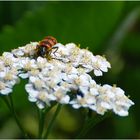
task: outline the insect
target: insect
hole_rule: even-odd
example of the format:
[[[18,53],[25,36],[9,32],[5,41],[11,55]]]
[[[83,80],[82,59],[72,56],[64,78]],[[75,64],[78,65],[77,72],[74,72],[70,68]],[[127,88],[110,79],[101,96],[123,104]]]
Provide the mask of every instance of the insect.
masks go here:
[[[39,43],[36,48],[37,54],[37,56],[47,57],[45,58],[51,59],[51,54],[53,49],[54,50],[53,53],[54,55],[55,53],[58,49],[58,47],[53,45],[57,44],[57,41],[54,37],[50,36],[46,36],[43,40],[39,41]]]

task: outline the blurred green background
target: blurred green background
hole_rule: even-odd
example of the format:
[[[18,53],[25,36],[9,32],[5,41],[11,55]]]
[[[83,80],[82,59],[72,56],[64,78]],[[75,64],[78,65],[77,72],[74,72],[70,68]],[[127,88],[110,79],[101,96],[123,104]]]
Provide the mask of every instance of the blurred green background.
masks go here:
[[[1,2],[0,3],[0,55],[5,51],[9,51],[14,48],[24,45],[32,41],[38,41],[47,35],[51,35],[57,38],[58,42],[65,43],[73,42],[81,45],[82,49],[87,47],[95,54],[106,55],[107,59],[111,62],[112,68],[108,73],[105,73],[103,77],[96,78],[96,82],[103,84],[107,83],[110,84],[116,84],[126,91],[126,95],[130,95],[130,98],[135,102],[135,106],[131,106],[129,117],[120,117],[114,114],[97,125],[84,137],[87,138],[140,138],[140,97],[140,2],[96,2],[30,2],[27,1],[23,2]],[[74,138],[82,127],[82,123],[85,117],[83,109],[75,110],[68,106],[64,106],[51,133],[49,138]],[[16,85],[13,92],[14,104],[22,122],[27,131],[31,134],[33,138],[36,136],[38,124],[37,119],[37,111],[35,106],[28,102],[27,95],[24,88],[25,81],[21,81],[20,85]],[[0,100],[0,138],[23,138],[13,118],[2,100]],[[51,117],[51,113],[46,119],[46,124]]]

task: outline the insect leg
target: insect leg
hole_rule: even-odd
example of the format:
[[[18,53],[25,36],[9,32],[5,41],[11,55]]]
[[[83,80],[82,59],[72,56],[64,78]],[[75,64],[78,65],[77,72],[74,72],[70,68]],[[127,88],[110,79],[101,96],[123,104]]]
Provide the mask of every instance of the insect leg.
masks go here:
[[[46,55],[45,55],[47,59],[51,60],[49,59],[51,59],[52,48],[50,48],[50,49],[46,51]]]
[[[58,49],[57,45],[56,47],[51,48],[56,50],[52,53],[55,55],[56,56],[55,52],[56,53]]]

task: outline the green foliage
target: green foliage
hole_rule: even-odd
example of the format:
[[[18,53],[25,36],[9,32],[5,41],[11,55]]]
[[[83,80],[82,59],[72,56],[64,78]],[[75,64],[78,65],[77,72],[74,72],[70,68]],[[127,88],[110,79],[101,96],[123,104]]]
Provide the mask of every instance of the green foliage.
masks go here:
[[[0,34],[0,42],[2,47],[1,51],[8,51],[8,50],[25,44],[31,41],[37,41],[41,39],[47,35],[51,35],[55,36],[58,40],[60,42],[66,43],[70,42],[74,42],[80,44],[84,47],[93,47],[92,50],[100,49],[102,43],[108,36],[111,32],[114,27],[115,26],[121,12],[123,4],[122,2],[117,3],[111,2],[104,2],[100,3],[96,2],[59,2],[44,2],[44,6],[41,7],[33,12],[29,11],[25,14],[23,18],[17,22],[14,26],[5,26]]]
[[[114,121],[115,125],[114,126],[116,138],[127,138],[125,137],[133,138],[133,136],[136,132],[135,133],[136,129],[136,128],[134,120],[135,120],[133,115],[128,116],[130,117],[122,118],[117,117],[113,118],[116,119]],[[119,127],[120,126],[122,127]]]

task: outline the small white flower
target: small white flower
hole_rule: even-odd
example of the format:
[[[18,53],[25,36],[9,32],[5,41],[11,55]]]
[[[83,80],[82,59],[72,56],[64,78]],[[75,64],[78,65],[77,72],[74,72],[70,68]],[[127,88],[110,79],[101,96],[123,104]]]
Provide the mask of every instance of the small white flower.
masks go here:
[[[36,103],[38,107],[38,108],[42,109],[45,108],[45,103],[40,101],[37,101]]]
[[[95,76],[102,76],[103,75],[101,70],[99,70],[95,69],[94,72]]]
[[[52,94],[55,96],[57,101],[63,104],[68,104],[70,100],[70,98],[67,94],[66,96],[66,93],[68,89],[63,89],[65,88],[58,87],[54,93]]]
[[[73,104],[71,105],[75,108],[86,107],[90,107],[90,106],[95,104],[96,102],[95,97],[87,94],[82,97],[81,95],[76,96],[78,97],[77,98],[71,101],[70,104]]]
[[[45,68],[46,62],[47,64],[47,59],[46,58],[38,57],[37,60],[37,66],[40,70],[41,69]]]
[[[4,95],[6,95],[12,92],[13,90],[12,89],[8,87],[8,85],[1,81],[0,82],[0,93]]]
[[[107,72],[109,67],[110,69],[111,67],[111,66],[109,62],[107,61],[106,60],[104,57],[98,55],[94,57],[95,58],[91,60],[93,60],[92,64],[94,68],[94,74],[97,76],[102,76],[102,72]]]
[[[5,52],[1,58],[0,56],[0,93],[4,95],[6,95],[12,92],[13,90],[12,91],[13,86],[19,82],[19,79],[17,75],[18,75],[18,71],[15,67],[11,67],[14,65],[12,64],[17,62],[16,59],[17,58],[14,58],[13,54],[6,52]]]
[[[27,79],[29,77],[29,73],[23,73],[19,74],[19,78],[20,77],[23,79]]]
[[[12,50],[12,53],[17,57],[25,56],[24,55],[24,54],[23,50],[19,48],[20,49],[16,49]]]
[[[33,69],[36,69],[37,67],[35,63],[35,60],[33,59],[29,59],[28,57],[26,58],[21,60],[21,65],[24,70],[29,71]]]
[[[13,50],[10,52],[5,52],[0,58],[0,94],[6,95],[12,92],[13,86],[19,82],[19,77],[23,79],[28,79],[28,83],[24,86],[28,94],[28,98],[30,102],[35,102],[40,109],[43,109],[46,105],[50,106],[52,101],[54,102],[58,102],[62,104],[70,104],[72,107],[77,109],[81,107],[87,108],[91,109],[99,114],[103,115],[106,111],[111,110],[115,113],[121,116],[127,116],[129,108],[134,104],[125,94],[121,88],[115,86],[111,86],[107,84],[102,86],[96,83],[94,79],[90,76],[89,72],[94,72],[94,76],[102,76],[105,71],[106,73],[111,66],[110,63],[105,59],[107,58],[97,55],[93,55],[89,50],[85,49],[80,49],[75,43],[71,43],[64,45],[57,43],[55,46],[59,48],[54,55],[53,51],[50,55],[53,58],[49,60],[44,57],[37,56],[37,51],[36,47],[38,44],[38,42],[31,42],[31,43]]]
[[[36,47],[38,44],[38,42],[30,42],[32,43],[25,45],[27,46],[21,47],[20,47],[17,49],[13,49],[12,52],[16,57],[21,57],[26,56],[24,57],[28,56],[32,56],[35,55]]]

